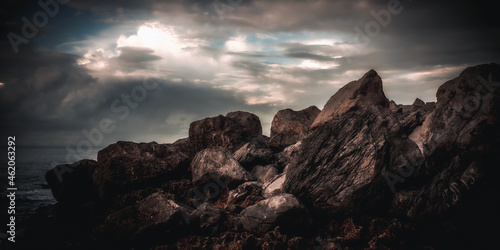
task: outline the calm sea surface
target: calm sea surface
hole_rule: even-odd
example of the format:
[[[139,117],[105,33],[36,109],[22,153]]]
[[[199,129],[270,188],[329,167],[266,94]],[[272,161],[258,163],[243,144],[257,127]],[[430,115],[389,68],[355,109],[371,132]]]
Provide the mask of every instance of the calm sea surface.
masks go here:
[[[21,219],[34,212],[39,206],[43,206],[55,203],[56,201],[53,197],[50,188],[47,187],[45,179],[45,173],[52,168],[53,163],[66,164],[66,160],[68,153],[66,147],[28,147],[16,146],[16,167],[15,184],[17,188],[16,195],[16,215]],[[2,168],[0,175],[0,182],[2,189],[2,193],[6,193],[8,183],[7,174],[7,160],[2,160]],[[98,148],[87,154],[82,155],[78,158],[85,159],[97,159]],[[1,147],[1,153],[0,157],[6,159],[7,157],[7,147]],[[76,161],[76,158],[70,157],[71,161]],[[1,198],[5,199],[5,195]],[[7,209],[2,207],[2,210]]]

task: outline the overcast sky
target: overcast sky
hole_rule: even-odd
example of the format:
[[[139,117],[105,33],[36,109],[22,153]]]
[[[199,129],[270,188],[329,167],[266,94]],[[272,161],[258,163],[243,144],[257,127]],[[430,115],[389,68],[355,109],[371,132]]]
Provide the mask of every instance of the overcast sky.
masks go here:
[[[370,69],[375,69],[383,79],[385,95],[398,103],[411,104],[417,97],[427,101],[435,101],[435,92],[442,83],[457,76],[466,67],[484,63],[500,62],[500,32],[497,7],[480,1],[431,1],[415,0],[395,1],[249,0],[160,1],[114,0],[66,1],[40,0],[48,6],[42,7],[35,1],[7,1],[2,2],[0,13],[0,121],[2,138],[13,134],[22,145],[76,145],[87,138],[83,131],[101,131],[102,139],[94,133],[95,144],[101,147],[118,140],[171,142],[187,136],[189,124],[193,121],[238,110],[253,112],[260,117],[265,134],[269,134],[271,119],[278,110],[288,108],[299,110],[315,104],[320,110],[332,94],[348,82],[359,78]]]

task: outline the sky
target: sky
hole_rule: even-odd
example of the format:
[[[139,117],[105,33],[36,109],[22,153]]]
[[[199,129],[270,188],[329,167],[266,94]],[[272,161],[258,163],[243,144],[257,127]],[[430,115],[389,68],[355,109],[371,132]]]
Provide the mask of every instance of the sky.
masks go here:
[[[374,68],[383,79],[385,96],[399,104],[412,104],[416,97],[426,101],[435,101],[437,87],[456,76],[467,67],[485,63],[500,62],[500,28],[497,9],[490,1],[461,1],[393,0],[377,1],[277,0],[187,0],[183,1],[135,0],[60,0],[20,1],[4,0],[0,12],[0,122],[2,138],[15,135],[18,145],[34,146],[79,145],[81,150],[91,147],[102,147],[119,140],[166,143],[188,136],[189,124],[193,121],[238,110],[252,112],[260,117],[264,134],[269,135],[271,120],[278,110],[289,108],[299,110],[314,105],[321,109],[329,98],[342,86]]]

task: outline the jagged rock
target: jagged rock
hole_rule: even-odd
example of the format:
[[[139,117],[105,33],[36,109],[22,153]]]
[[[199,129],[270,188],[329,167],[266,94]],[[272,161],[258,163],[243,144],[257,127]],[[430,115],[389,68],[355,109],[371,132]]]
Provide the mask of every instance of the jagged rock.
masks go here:
[[[298,142],[285,148],[285,149],[277,154],[278,162],[277,160],[277,165],[282,169],[287,169],[287,166],[292,162],[296,161],[295,157],[299,157],[298,156],[301,150],[302,141],[298,141]]]
[[[272,162],[274,154],[273,149],[267,148],[263,138],[259,141],[255,142],[256,141],[249,142],[244,145],[237,150],[233,155],[236,160],[244,167],[248,169],[254,166],[259,165],[266,165]]]
[[[390,107],[391,111],[393,111],[399,119],[402,126],[403,132],[406,135],[410,135],[417,128],[422,125],[423,121],[425,120],[427,116],[434,108],[435,103],[433,102],[424,103],[421,99],[417,98],[412,105],[397,105],[396,109],[391,103]]]
[[[239,212],[243,209],[258,202],[263,199],[262,196],[262,184],[254,181],[250,182],[246,182],[240,185],[235,189],[230,191],[228,195],[226,209],[232,212]]]
[[[299,156],[295,157],[295,162],[290,163],[285,183],[285,192],[294,194],[304,203],[313,207],[320,213],[329,214],[376,212],[390,206],[391,192],[392,185],[388,185],[387,173],[402,173],[407,177],[415,178],[422,175],[423,157],[415,143],[401,135],[401,128],[398,120],[388,107],[388,102],[383,93],[380,79],[374,71],[370,71],[359,81],[348,84],[349,88],[344,88],[339,91],[342,97],[354,98],[346,102],[357,105],[355,109],[347,110],[343,113],[337,113],[328,120],[317,125],[307,137],[303,139]],[[337,100],[338,92],[329,100]],[[328,103],[324,110],[330,110]],[[374,98],[374,102],[367,99]]]
[[[265,185],[264,188],[263,196],[266,198],[279,194],[284,192],[284,183],[286,179],[286,173],[282,173],[276,176]]]
[[[118,142],[105,148],[98,153],[98,164],[93,175],[93,179],[97,187],[99,195],[103,200],[114,195],[129,192],[133,190],[151,186],[159,186],[164,181],[176,178],[186,171],[189,163],[189,156],[185,153],[181,151],[175,146],[171,144],[144,143],[122,142]]]
[[[352,81],[337,91],[329,100],[313,122],[312,127],[314,127],[340,116],[351,110],[354,110],[361,107],[374,106],[389,107],[389,101],[385,96],[382,87],[382,80],[374,70],[369,70],[363,77],[356,81]]]
[[[261,201],[254,205],[248,207],[240,213],[240,219],[244,228],[249,231],[255,233],[263,233],[276,226],[280,226],[281,228],[292,229],[298,229],[297,226],[301,224],[299,218],[304,216],[304,210],[299,201],[291,194],[281,194]]]
[[[284,148],[290,145],[294,144],[305,136],[309,132],[309,128],[320,112],[320,110],[315,106],[311,106],[307,108],[299,111],[294,111],[291,109],[287,109],[281,110],[274,116],[271,127],[271,137],[269,143],[270,146],[274,148]]]
[[[71,164],[67,164],[59,165],[50,170],[46,173],[45,178],[50,188],[55,199],[60,202],[83,202],[88,200],[97,198],[92,177],[93,174],[97,165],[97,162],[93,160],[82,160]]]
[[[469,211],[480,211],[487,208],[494,208],[487,199],[480,199],[473,203],[459,204],[470,196],[473,191],[474,199],[496,195],[500,188],[496,177],[500,172],[497,167],[500,158],[498,154],[500,150],[500,115],[499,88],[490,82],[500,77],[500,64],[490,64],[467,68],[458,77],[443,84],[438,90],[435,110],[430,114],[419,129],[409,137],[418,142],[425,156],[429,175],[429,183],[421,182],[420,189],[401,198],[396,207],[405,208],[404,213],[411,217],[416,218],[444,213],[454,206],[467,207]]]
[[[278,173],[278,169],[271,164],[270,165],[262,166],[259,165],[254,167],[251,172],[251,173],[258,181],[262,183],[266,183],[273,179]]]
[[[229,151],[223,149],[209,148],[198,152],[191,163],[192,181],[195,184],[201,184],[216,180],[221,181],[229,185],[237,184],[252,180],[254,180],[250,173],[243,168],[234,158]]]
[[[235,151],[245,143],[262,134],[262,129],[259,118],[255,115],[247,112],[243,112],[232,112],[224,116],[220,115],[216,117],[207,118],[191,123],[189,130],[189,140],[195,152],[197,152],[206,148],[219,147],[223,147],[231,152]]]

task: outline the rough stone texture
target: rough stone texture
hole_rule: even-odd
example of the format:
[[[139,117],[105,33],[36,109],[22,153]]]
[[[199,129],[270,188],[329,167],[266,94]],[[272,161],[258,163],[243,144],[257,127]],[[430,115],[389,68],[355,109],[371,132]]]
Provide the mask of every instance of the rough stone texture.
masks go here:
[[[238,111],[240,112],[232,112],[224,116],[220,115],[216,117],[207,118],[191,123],[189,130],[189,140],[195,152],[212,147],[223,147],[227,149],[231,152],[235,151],[245,143],[262,134],[262,128],[259,118],[252,113]]]
[[[252,169],[250,168],[257,165],[265,165],[269,164],[273,161],[274,153],[272,149],[266,147],[266,139],[262,136],[251,142],[245,144],[236,151],[233,155],[236,160],[244,167],[248,169]]]
[[[185,227],[185,222],[182,217],[181,211],[181,207],[161,192],[157,192],[140,201],[136,204],[122,209],[112,213],[105,219],[105,230],[111,233],[117,241],[123,241],[133,243],[157,243],[165,240],[170,234],[175,235],[183,227]]]
[[[185,153],[181,151],[175,146],[171,144],[144,143],[122,142],[118,142],[105,148],[98,153],[98,164],[93,175],[93,179],[97,187],[99,195],[103,199],[119,194],[142,188],[149,186],[161,185],[161,181],[177,178],[181,173],[186,171],[189,163],[189,156]]]
[[[356,81],[352,81],[337,91],[329,100],[313,122],[312,127],[314,127],[340,116],[351,110],[354,110],[361,107],[372,106],[376,106],[389,107],[389,102],[383,93],[382,84],[382,80],[374,70],[369,70],[363,77]]]
[[[262,196],[262,184],[254,181],[252,182],[246,182],[240,185],[235,189],[230,191],[228,195],[226,209],[232,212],[239,212],[243,209],[263,199]]]
[[[307,108],[299,111],[293,111],[292,109],[288,109],[280,110],[274,117],[271,126],[271,137],[269,143],[270,146],[274,148],[284,148],[295,143],[307,135],[310,127],[320,112],[320,110],[315,106],[311,106]]]
[[[198,206],[194,212],[190,214],[189,218],[190,222],[190,226],[197,228],[197,229],[208,233],[212,233],[217,230],[217,227],[222,217],[222,211],[206,202]]]
[[[329,214],[380,212],[390,206],[391,190],[386,179],[386,172],[395,173],[403,172],[407,178],[411,169],[413,172],[412,179],[422,175],[424,160],[416,144],[412,141],[403,137],[399,121],[393,113],[388,109],[388,102],[380,88],[368,88],[367,86],[381,86],[381,81],[374,71],[369,71],[360,81],[348,84],[353,86],[339,90],[344,97],[350,97],[349,103],[368,106],[359,106],[355,109],[347,110],[343,114],[337,113],[329,120],[317,125],[308,136],[302,140],[301,150],[294,162],[290,163],[285,183],[285,191],[294,194],[307,205],[315,208],[318,212]],[[385,105],[381,105],[381,100],[385,100]],[[377,100],[371,102],[368,97]],[[335,94],[331,100],[340,95]]]
[[[221,130],[196,131],[202,140],[195,143],[189,138],[169,144],[119,142],[101,151],[95,172],[91,167],[81,168],[89,171],[71,178],[83,164],[78,162],[74,171],[64,174],[64,197],[69,197],[80,188],[97,180],[96,187],[105,194],[101,199],[78,199],[74,202],[63,202],[39,208],[32,218],[20,224],[31,225],[15,240],[19,249],[115,249],[199,249],[330,249],[485,249],[496,243],[497,232],[493,230],[500,222],[499,205],[496,198],[500,192],[500,170],[497,166],[500,161],[500,103],[499,99],[500,65],[490,64],[468,68],[458,77],[439,87],[436,103],[424,103],[418,99],[411,105],[384,104],[385,97],[374,72],[369,72],[358,83],[352,84],[333,96],[346,97],[338,111],[309,130],[308,135],[281,151],[275,150],[269,166],[263,167],[256,165],[254,149],[266,149],[267,138],[260,136],[226,136],[246,128],[249,134],[258,134],[259,127],[250,113],[235,113],[221,119],[237,129],[220,126]],[[191,182],[193,175],[186,166],[196,156],[201,159],[193,169],[206,168],[215,175],[205,174],[198,183]],[[233,152],[259,180],[241,184],[249,175],[232,156]],[[57,174],[54,169],[46,175],[55,193],[62,188],[53,184]],[[198,155],[193,146],[204,144],[210,149]],[[234,184],[228,186],[230,179],[226,170],[238,177]],[[212,148],[230,146],[237,152]],[[327,109],[334,110],[335,102],[332,97]],[[283,189],[296,195],[271,192]],[[8,207],[8,197],[2,197],[0,201]],[[277,172],[281,172],[268,182],[267,178]],[[228,138],[241,138],[234,143]],[[249,142],[239,153],[238,148]],[[105,178],[95,175],[99,171]]]
[[[396,114],[396,116],[400,121],[404,134],[409,135],[417,128],[422,125],[427,116],[434,110],[435,103],[433,102],[424,103],[423,101],[417,98],[412,105],[397,105],[392,101],[390,105],[390,109]]]
[[[220,180],[227,184],[237,184],[252,180],[254,180],[250,173],[243,168],[234,158],[229,151],[223,149],[209,148],[198,152],[191,163],[192,181],[195,184],[201,184],[216,180]]]
[[[284,192],[284,183],[286,179],[286,173],[282,173],[276,176],[265,185],[264,188],[263,196],[266,198],[279,194]]]
[[[263,183],[267,183],[273,179],[278,173],[278,170],[274,165],[270,164],[271,165],[261,166],[259,165],[254,167],[251,172],[254,177],[260,182]]]
[[[500,158],[498,154],[500,150],[500,115],[499,88],[493,84],[500,76],[500,64],[490,64],[467,68],[460,76],[443,84],[438,90],[435,110],[427,118],[419,129],[410,136],[418,141],[426,157],[427,169],[429,176],[428,182],[422,182],[420,188],[412,192],[402,191],[403,195],[399,195],[395,205],[409,216],[415,218],[445,213],[452,208],[457,207],[461,208],[468,207],[468,211],[476,211],[488,208],[499,207],[489,203],[488,199],[482,200],[478,198],[496,194],[499,189],[497,178],[500,173],[497,167]],[[472,204],[470,199],[477,199],[476,204]],[[460,204],[465,201],[471,202],[464,204]]]
[[[240,219],[244,228],[249,231],[255,233],[263,233],[277,225],[279,225],[283,228],[290,227],[298,221],[297,215],[300,213],[305,213],[299,201],[292,194],[281,194],[261,201],[254,205],[248,207],[240,213]]]
[[[60,202],[82,202],[97,198],[97,194],[94,187],[92,176],[98,163],[93,160],[82,160],[71,164],[67,164],[59,165],[50,170],[46,173],[45,178],[50,188],[55,199]]]

